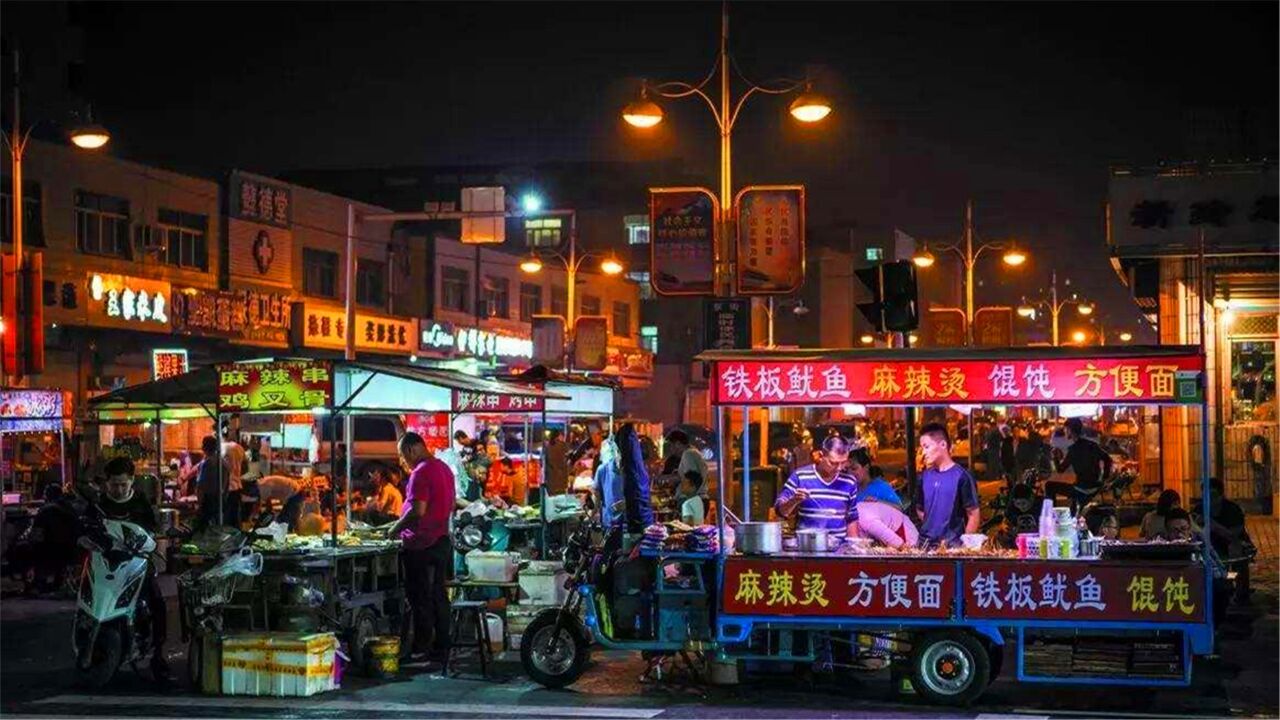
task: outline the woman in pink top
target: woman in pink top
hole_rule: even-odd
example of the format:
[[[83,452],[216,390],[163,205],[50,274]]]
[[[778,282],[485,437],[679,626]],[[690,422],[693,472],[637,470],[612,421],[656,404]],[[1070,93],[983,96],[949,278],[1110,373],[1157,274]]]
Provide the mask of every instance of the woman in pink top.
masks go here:
[[[871,466],[869,454],[865,448],[858,448],[849,454],[849,469],[857,480],[859,487],[856,499],[859,519],[849,525],[848,532],[851,537],[868,537],[892,548],[917,545],[919,537],[917,529],[901,508],[902,502],[890,485],[882,478],[878,468]]]

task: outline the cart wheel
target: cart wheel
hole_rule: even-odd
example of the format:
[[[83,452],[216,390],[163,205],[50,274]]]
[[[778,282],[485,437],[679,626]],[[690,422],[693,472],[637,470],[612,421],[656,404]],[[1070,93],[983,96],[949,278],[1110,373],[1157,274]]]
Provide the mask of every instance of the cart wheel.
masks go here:
[[[913,685],[916,691],[933,703],[961,706],[968,705],[982,693],[988,685],[991,674],[991,660],[982,643],[969,632],[946,630],[928,634],[915,644],[910,663]]]
[[[369,668],[368,644],[371,638],[378,634],[377,618],[369,608],[362,608],[356,612],[348,635],[351,660],[354,669],[361,673],[367,672]]]

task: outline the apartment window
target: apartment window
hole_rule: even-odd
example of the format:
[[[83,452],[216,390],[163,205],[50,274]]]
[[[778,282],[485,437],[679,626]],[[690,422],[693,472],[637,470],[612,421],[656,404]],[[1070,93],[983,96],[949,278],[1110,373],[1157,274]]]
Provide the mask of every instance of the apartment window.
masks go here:
[[[626,228],[628,236],[628,241],[630,245],[647,245],[650,241],[650,230],[647,216],[628,216],[626,220]]]
[[[658,353],[658,330],[657,326],[649,325],[640,327],[640,345],[655,355]]]
[[[510,282],[508,278],[493,276],[486,276],[483,291],[483,298],[488,316],[506,319],[510,317]]]
[[[631,307],[629,303],[615,301],[612,304],[612,334],[621,337],[627,337],[631,335]]]
[[[357,265],[356,284],[357,289],[356,300],[358,304],[373,307],[386,307],[386,289],[387,267],[385,263],[360,259]]]
[[[883,249],[879,247],[867,247],[865,250],[865,259],[869,262],[877,262],[883,260]]]
[[[586,316],[597,316],[601,314],[601,301],[599,297],[585,294],[581,297],[579,309],[579,314]]]
[[[559,247],[561,240],[562,218],[539,218],[525,220],[526,243],[529,248],[552,248]]]
[[[446,309],[461,312],[470,312],[470,301],[471,283],[470,274],[467,270],[446,265],[442,267],[442,289],[441,304]]]
[[[652,299],[655,295],[650,281],[651,273],[648,271],[635,271],[627,273],[627,278],[636,283],[639,291],[639,296],[641,300],[645,300]]]
[[[23,246],[45,247],[43,227],[42,198],[41,187],[37,182],[23,181]],[[12,203],[12,179],[5,176],[0,187],[0,242],[11,243],[13,226]]]
[[[534,315],[542,313],[542,286],[535,284],[522,282],[520,286],[520,320],[527,322],[531,322]]]
[[[129,204],[127,200],[93,193],[81,190],[75,192],[75,212],[77,244],[80,251],[87,254],[111,256],[132,259],[132,249],[129,242]]]
[[[568,314],[567,289],[563,287],[552,286],[551,291],[551,314],[567,318]]]
[[[1235,340],[1230,343],[1231,357],[1231,373],[1230,380],[1232,421],[1243,422],[1275,420],[1276,393],[1275,368],[1276,364],[1276,342],[1272,340],[1243,341]]]
[[[303,267],[304,271],[303,284],[304,294],[309,296],[333,298],[337,297],[339,257],[337,253],[307,248],[303,248]]]
[[[158,223],[165,239],[165,251],[162,257],[167,264],[204,270],[208,270],[208,257],[207,234],[208,216],[164,208],[159,208]]]

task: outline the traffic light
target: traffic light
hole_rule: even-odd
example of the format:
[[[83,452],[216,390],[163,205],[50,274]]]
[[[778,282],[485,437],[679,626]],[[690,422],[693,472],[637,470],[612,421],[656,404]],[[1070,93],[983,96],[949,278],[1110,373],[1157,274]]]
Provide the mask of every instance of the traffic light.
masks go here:
[[[876,331],[908,332],[918,328],[919,320],[916,276],[914,265],[909,261],[897,261],[855,270],[855,274],[871,292],[871,302],[858,303],[858,308]]]
[[[884,322],[882,284],[882,264],[877,264],[871,267],[856,269],[855,274],[871,292],[871,301],[862,303],[858,303],[857,307],[876,332],[883,332],[885,328]]]
[[[915,265],[909,261],[899,261],[882,265],[882,285],[881,290],[885,330],[905,333],[915,330],[919,327],[918,292]]]

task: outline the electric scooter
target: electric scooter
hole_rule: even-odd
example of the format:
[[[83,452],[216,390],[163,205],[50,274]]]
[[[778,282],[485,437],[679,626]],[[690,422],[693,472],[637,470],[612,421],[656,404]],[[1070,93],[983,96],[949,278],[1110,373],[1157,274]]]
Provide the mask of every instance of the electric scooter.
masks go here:
[[[98,508],[90,506],[85,518],[84,532],[78,541],[89,553],[84,563],[77,599],[72,641],[76,657],[76,672],[81,683],[93,689],[102,688],[110,682],[121,665],[128,663],[136,667],[137,663],[152,656],[152,622],[165,622],[164,608],[150,608],[144,591],[147,580],[150,555],[158,545],[147,531],[134,523],[105,519]]]

